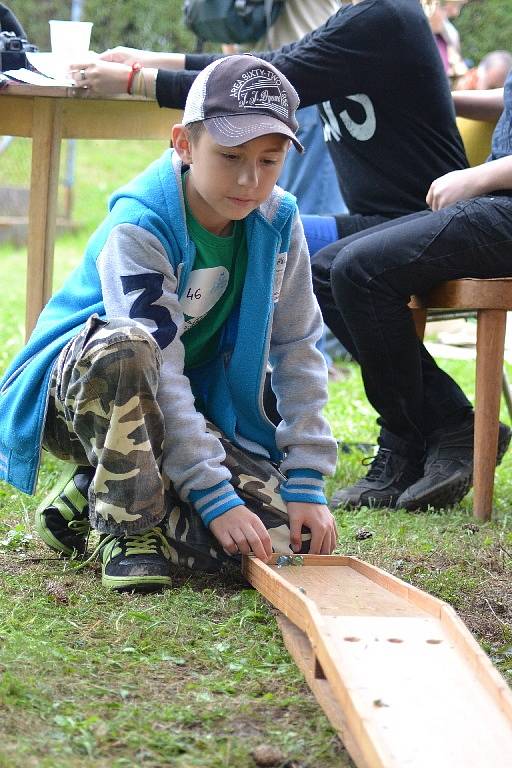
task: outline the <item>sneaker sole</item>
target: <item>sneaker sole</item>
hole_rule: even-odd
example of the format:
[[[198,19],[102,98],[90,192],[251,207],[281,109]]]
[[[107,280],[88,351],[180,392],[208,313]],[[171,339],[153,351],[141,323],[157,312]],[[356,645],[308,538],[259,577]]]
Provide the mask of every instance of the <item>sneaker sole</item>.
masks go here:
[[[461,501],[471,488],[473,481],[473,471],[469,475],[465,474],[461,475],[459,479],[451,479],[430,489],[422,496],[416,496],[413,502],[400,503],[400,499],[397,500],[397,508],[405,509],[408,511],[424,511],[429,507],[433,507],[439,509],[453,506]],[[510,444],[512,437],[512,432],[508,430],[498,444],[496,467],[500,464]]]
[[[111,590],[124,591],[152,592],[172,585],[172,581],[170,576],[158,576],[150,577],[144,576],[138,577],[128,576],[124,577],[120,576],[111,576],[102,574],[102,585]]]
[[[53,488],[46,496],[37,508],[34,514],[34,528],[41,540],[51,549],[70,558],[75,550],[63,544],[60,540],[56,538],[46,526],[43,514],[48,507],[54,505],[56,499],[59,495]],[[73,477],[77,469],[77,465],[72,465],[62,472],[57,482],[60,488],[64,488]]]

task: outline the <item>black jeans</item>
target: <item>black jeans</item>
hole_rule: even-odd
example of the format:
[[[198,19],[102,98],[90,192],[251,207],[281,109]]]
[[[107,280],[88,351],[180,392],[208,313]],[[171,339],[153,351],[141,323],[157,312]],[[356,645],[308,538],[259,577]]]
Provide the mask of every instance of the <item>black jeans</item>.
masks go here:
[[[441,281],[465,277],[484,278],[512,276],[512,194],[506,193],[463,201],[436,212],[425,211],[394,220],[346,238],[319,251],[312,260],[314,286],[326,324],[360,364],[367,397],[380,416],[378,421],[382,428],[378,443],[406,455],[421,457],[429,434],[442,426],[460,420],[472,407],[459,386],[438,367],[416,335],[412,314],[407,305],[411,295],[424,293]]]

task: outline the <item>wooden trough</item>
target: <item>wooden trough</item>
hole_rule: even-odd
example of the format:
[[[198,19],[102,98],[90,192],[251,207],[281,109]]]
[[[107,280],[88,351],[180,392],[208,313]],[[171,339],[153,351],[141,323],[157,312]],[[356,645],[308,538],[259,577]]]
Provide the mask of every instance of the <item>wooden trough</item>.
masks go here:
[[[243,572],[250,583],[284,615],[278,619],[287,647],[358,768],[510,768],[512,764],[512,692],[453,609],[445,603],[354,557],[309,555],[299,560],[285,557],[282,567],[276,566],[277,556],[268,564],[252,557],[244,558]]]

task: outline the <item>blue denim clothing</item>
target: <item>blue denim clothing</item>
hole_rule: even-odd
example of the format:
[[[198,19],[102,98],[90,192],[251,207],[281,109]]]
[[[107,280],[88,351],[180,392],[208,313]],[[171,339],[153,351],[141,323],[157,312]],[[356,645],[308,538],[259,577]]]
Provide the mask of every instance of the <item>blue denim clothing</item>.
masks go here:
[[[505,84],[504,93],[504,110],[497,124],[493,134],[491,160],[498,159],[505,156],[512,155],[512,70],[508,76]]]
[[[339,239],[335,216],[319,215],[301,215],[302,222],[310,256],[311,257],[319,250]]]
[[[309,251],[311,257],[319,250],[337,241],[341,238],[345,238],[361,231],[385,222],[389,220],[388,216],[353,214],[346,214],[334,215],[301,215],[302,222]]]

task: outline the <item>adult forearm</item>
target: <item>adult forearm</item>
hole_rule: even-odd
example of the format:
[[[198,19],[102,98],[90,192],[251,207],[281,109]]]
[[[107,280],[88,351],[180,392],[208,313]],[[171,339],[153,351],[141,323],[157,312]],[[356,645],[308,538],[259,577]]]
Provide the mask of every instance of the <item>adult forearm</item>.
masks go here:
[[[144,53],[144,66],[171,70],[180,70],[185,68],[185,53],[146,52]]]
[[[500,158],[486,163],[471,170],[478,174],[477,181],[479,194],[484,194],[495,191],[512,189],[512,155],[506,157]]]
[[[436,211],[463,200],[467,200],[485,195],[489,193],[512,189],[512,156],[507,156],[476,166],[451,172],[433,181],[426,197],[427,203],[432,210]]]
[[[489,122],[496,121],[502,112],[504,104],[503,92],[503,88],[498,89],[486,90],[468,90],[454,91],[452,95],[454,102],[456,114],[461,117]]]

